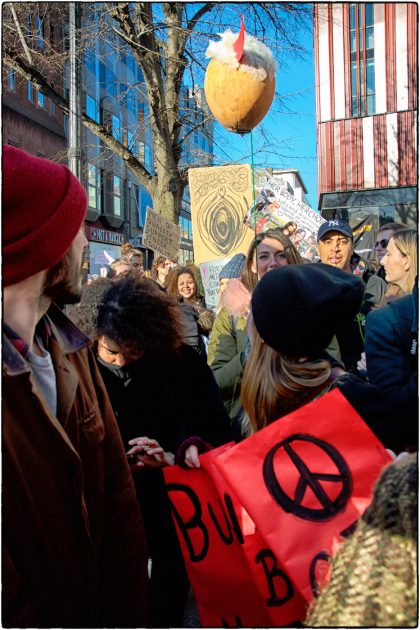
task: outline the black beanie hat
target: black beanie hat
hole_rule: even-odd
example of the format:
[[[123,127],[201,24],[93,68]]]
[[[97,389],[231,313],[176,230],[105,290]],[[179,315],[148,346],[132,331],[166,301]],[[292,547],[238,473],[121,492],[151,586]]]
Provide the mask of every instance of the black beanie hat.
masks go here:
[[[257,285],[252,297],[252,313],[256,328],[263,341],[280,353],[295,357],[314,357],[323,352],[330,342],[340,323],[353,319],[359,311],[364,295],[364,284],[361,279],[350,273],[326,264],[325,263],[290,265],[267,272]]]

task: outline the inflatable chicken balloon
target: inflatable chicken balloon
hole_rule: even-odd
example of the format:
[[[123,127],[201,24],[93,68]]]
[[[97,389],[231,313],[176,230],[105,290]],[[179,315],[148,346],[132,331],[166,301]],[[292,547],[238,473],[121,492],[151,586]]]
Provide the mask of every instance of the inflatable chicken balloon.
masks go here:
[[[270,108],[274,95],[277,64],[272,53],[264,44],[245,32],[243,17],[239,36],[229,30],[220,35],[221,40],[217,42],[210,42],[206,54],[211,60],[207,68],[204,85],[205,94],[209,108],[215,117],[226,129],[242,134],[250,132],[264,117]]]

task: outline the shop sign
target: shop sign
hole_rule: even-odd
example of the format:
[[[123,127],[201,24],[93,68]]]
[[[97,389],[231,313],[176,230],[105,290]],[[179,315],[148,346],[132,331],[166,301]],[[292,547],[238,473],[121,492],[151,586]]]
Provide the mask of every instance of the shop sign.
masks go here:
[[[95,241],[104,242],[112,244],[121,245],[124,243],[124,237],[122,233],[95,227],[91,227],[85,226],[85,233],[88,240]]]

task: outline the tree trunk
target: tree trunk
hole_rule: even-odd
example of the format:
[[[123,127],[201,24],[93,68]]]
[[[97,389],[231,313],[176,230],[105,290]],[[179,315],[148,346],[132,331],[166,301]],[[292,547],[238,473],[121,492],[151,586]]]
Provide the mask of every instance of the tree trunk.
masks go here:
[[[185,184],[179,179],[179,171],[176,171],[172,177],[170,172],[163,166],[157,169],[157,176],[154,182],[154,189],[151,195],[153,203],[154,210],[158,212],[177,225],[179,214]]]

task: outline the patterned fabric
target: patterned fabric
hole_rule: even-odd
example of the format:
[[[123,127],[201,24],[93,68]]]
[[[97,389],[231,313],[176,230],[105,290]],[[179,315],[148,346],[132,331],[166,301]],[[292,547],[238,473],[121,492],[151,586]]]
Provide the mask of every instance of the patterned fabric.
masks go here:
[[[22,356],[27,360],[29,348],[28,344],[7,324],[3,321],[3,331],[9,341]],[[38,324],[35,333],[41,340],[43,346],[46,350],[48,347],[49,339],[52,334],[51,328],[45,318],[42,318]]]
[[[410,455],[388,466],[381,475],[375,490],[373,502],[361,519],[354,534],[342,545],[333,561],[331,579],[311,609],[305,624],[310,627],[417,627],[417,455]]]

